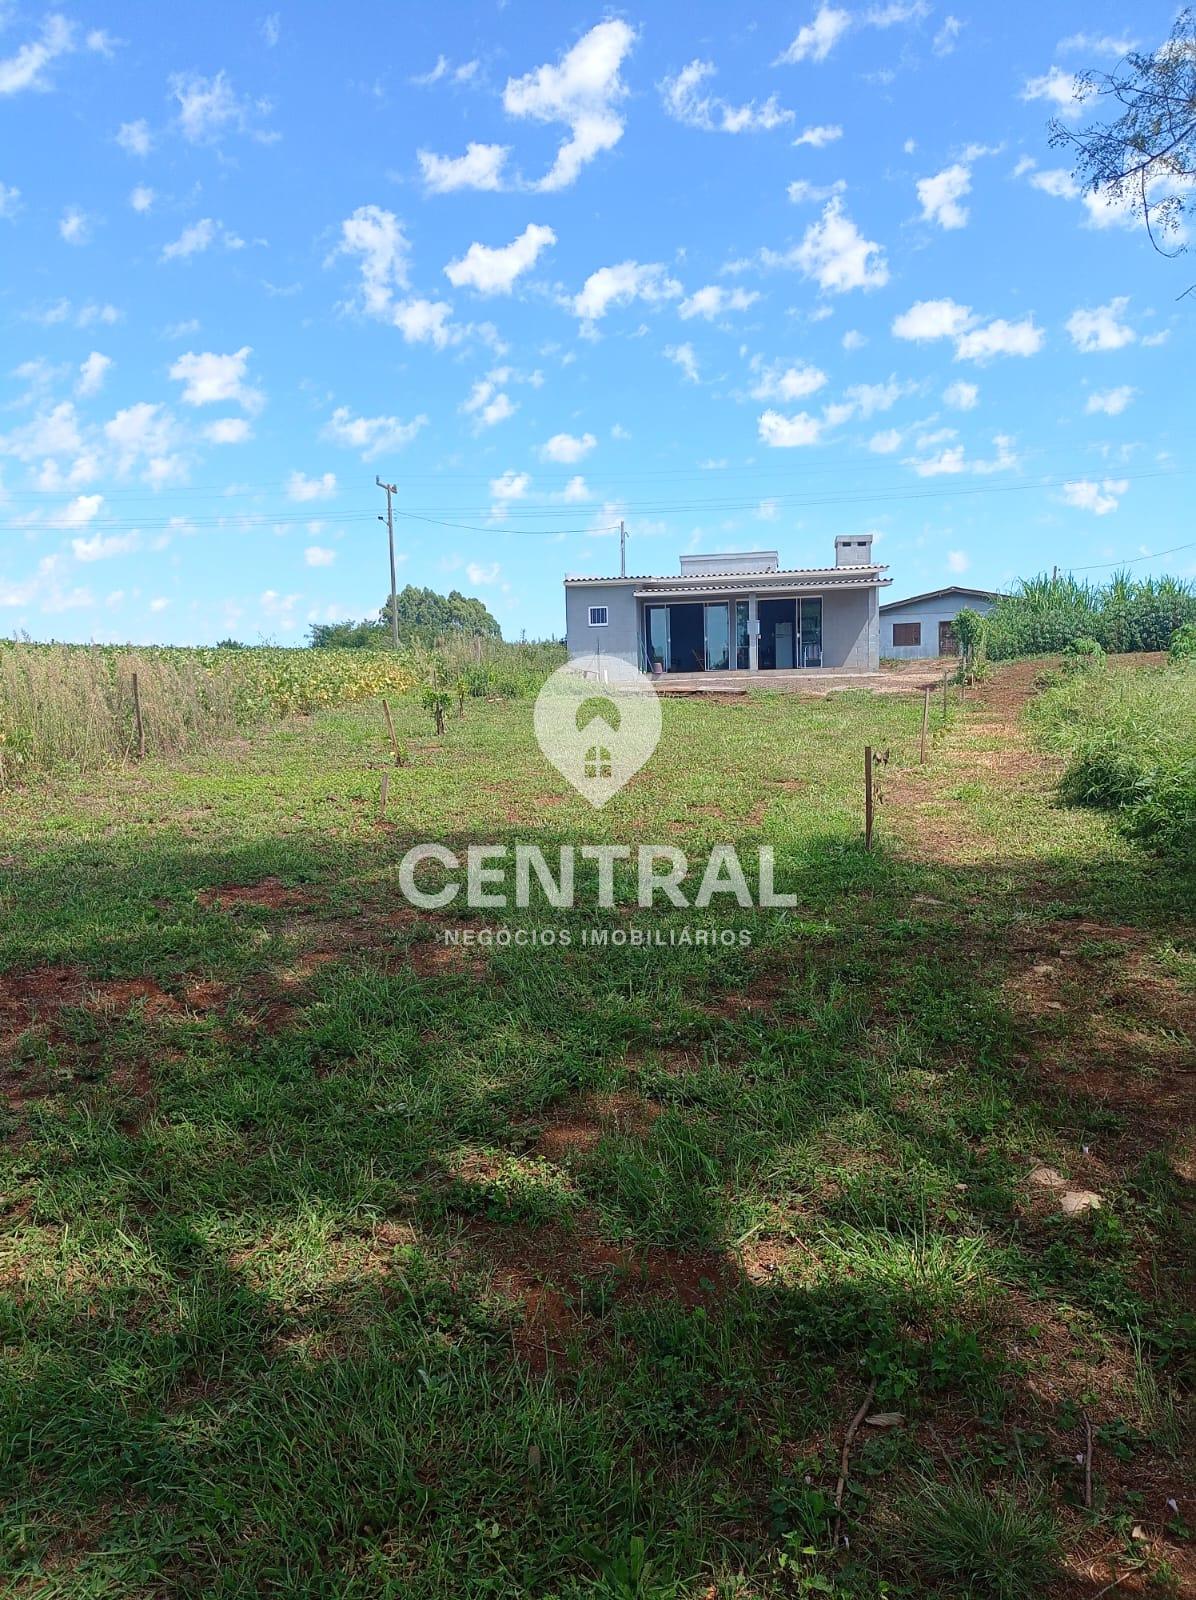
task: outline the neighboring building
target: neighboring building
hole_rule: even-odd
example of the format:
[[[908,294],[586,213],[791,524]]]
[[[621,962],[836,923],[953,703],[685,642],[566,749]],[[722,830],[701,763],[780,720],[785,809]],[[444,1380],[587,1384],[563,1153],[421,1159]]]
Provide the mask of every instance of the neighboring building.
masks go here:
[[[570,655],[616,655],[648,672],[658,662],[665,673],[726,670],[752,672],[800,668],[866,672],[877,670],[881,653],[879,591],[891,581],[871,558],[871,534],[835,538],[835,567],[781,570],[776,551],[682,556],[680,577],[566,578],[566,638]]]
[[[952,624],[956,615],[965,608],[986,614],[1001,596],[996,592],[958,586],[950,586],[880,606],[881,636],[880,654],[883,658],[902,660],[958,655],[958,645]]]

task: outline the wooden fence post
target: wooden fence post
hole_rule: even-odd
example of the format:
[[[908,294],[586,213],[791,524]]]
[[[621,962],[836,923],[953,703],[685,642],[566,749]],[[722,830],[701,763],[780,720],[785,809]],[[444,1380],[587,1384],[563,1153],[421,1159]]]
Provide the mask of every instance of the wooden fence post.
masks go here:
[[[138,674],[135,670],[132,674],[132,687],[135,721],[135,733],[139,759],[144,759],[146,752],[146,742],[140,695]]]
[[[948,697],[949,669],[944,668],[943,672],[942,695],[942,707],[944,719],[946,718],[948,710]]]
[[[873,774],[873,751],[871,746],[866,746],[864,750],[865,802],[865,849],[870,852],[872,847],[874,815]]]
[[[920,743],[920,764],[925,764],[927,757],[927,743],[931,690],[931,686],[927,684],[924,688],[924,696]]]
[[[387,729],[395,760],[395,764],[399,765],[399,749],[391,711],[387,699],[383,696],[382,703]]]

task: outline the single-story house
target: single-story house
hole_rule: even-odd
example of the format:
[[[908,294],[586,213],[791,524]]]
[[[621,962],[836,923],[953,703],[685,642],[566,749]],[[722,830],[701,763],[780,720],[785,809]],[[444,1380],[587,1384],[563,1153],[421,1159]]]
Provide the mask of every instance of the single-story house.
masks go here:
[[[565,579],[566,640],[570,656],[597,655],[618,656],[645,672],[762,671],[797,669],[876,672],[881,654],[879,591],[891,581],[871,559],[871,534],[836,537],[834,567],[782,569],[775,551],[682,556],[679,576],[570,577]]]
[[[881,635],[880,654],[887,659],[924,659],[958,654],[958,645],[953,626],[954,617],[965,608],[986,614],[1001,596],[998,592],[960,586],[949,586],[880,606]]]

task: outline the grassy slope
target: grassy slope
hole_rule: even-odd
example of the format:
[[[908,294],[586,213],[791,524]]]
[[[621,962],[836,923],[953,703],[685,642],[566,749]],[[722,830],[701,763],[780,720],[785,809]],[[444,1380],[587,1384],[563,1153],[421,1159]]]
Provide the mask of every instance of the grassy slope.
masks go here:
[[[839,1594],[1074,1592],[1039,1571],[1057,1542],[1068,1571],[1105,1575],[1134,1522],[1149,1527],[1149,1571],[1181,1564],[1166,1498],[1183,1492],[1175,1404],[1190,1161],[1168,1103],[1191,1043],[1193,883],[1120,842],[1099,817],[1053,808],[1031,761],[1003,766],[1008,729],[982,710],[945,735],[929,774],[892,772],[876,858],[858,849],[860,747],[868,740],[913,757],[919,706],[863,696],[813,704],[782,696],[745,706],[668,703],[659,755],[600,815],[568,795],[533,746],[527,705],[473,707],[437,749],[414,706],[401,708],[416,764],[392,777],[389,829],[374,822],[382,749],[376,707],[319,715],[227,752],[4,800],[0,1056],[10,1107],[3,1156],[3,1580],[38,1595],[774,1596],[823,1574]],[[754,948],[436,954],[433,920],[403,915],[393,873],[408,841],[625,841],[774,843],[801,910],[789,916],[722,909],[705,920],[753,929]],[[903,1427],[864,1430],[853,1454],[848,1553],[827,1554],[842,1430],[874,1378],[877,1409],[902,1411]],[[1067,1222],[1023,1181],[1035,1161],[1102,1192],[1103,1211]],[[200,894],[271,876],[296,891],[264,906]],[[1080,1508],[1085,1408],[1097,1433],[1095,1514]],[[528,923],[579,928],[598,917],[539,910]],[[613,920],[663,927],[696,919],[631,911]]]

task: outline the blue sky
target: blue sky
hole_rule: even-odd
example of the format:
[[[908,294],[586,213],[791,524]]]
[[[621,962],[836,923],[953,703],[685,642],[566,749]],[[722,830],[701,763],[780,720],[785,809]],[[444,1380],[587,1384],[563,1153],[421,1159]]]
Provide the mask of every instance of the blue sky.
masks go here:
[[[308,623],[374,612],[388,586],[379,473],[398,484],[400,580],[482,595],[510,637],[561,634],[563,575],[618,571],[617,521],[627,520],[631,572],[673,572],[683,550],[777,547],[785,565],[830,563],[835,533],[874,529],[897,596],[950,582],[996,587],[1046,567],[1087,568],[1190,543],[1192,300],[1176,302],[1196,263],[1159,257],[1131,219],[1077,194],[1045,121],[1072,111],[1071,74],[1166,36],[1173,10],[1153,3],[980,6],[968,0],[742,6],[656,3],[610,12],[547,3],[155,7],[95,3],[62,12],[0,2],[0,632],[78,640],[302,642]],[[1194,548],[1135,568],[1196,574]]]

